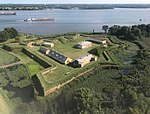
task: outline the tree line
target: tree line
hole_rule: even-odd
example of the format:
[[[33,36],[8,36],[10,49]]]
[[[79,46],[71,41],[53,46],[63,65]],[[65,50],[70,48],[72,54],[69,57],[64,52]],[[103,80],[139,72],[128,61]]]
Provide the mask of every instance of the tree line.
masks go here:
[[[135,58],[134,62],[129,70],[127,74],[122,73],[121,72],[119,78],[118,76],[114,76],[114,82],[110,83],[103,87],[102,92],[95,92],[92,90],[86,87],[79,88],[75,89],[72,93],[71,101],[67,104],[69,104],[70,113],[73,114],[99,114],[103,113],[110,114],[108,113],[117,114],[149,114],[150,112],[149,104],[150,90],[150,77],[149,79],[150,74],[149,70],[150,56],[148,51],[146,50],[139,50],[136,55]]]
[[[143,37],[149,37],[150,35],[150,24],[141,24],[141,25],[125,26],[114,25],[110,27],[107,26],[109,25],[104,25],[102,26],[102,30],[104,30],[106,34],[107,30],[108,32],[108,34],[111,35],[118,36],[116,37],[128,40],[135,40],[139,39]]]
[[[18,32],[15,28],[11,27],[12,28],[4,28],[4,30],[0,31],[0,42],[3,42],[8,40],[9,39],[15,38],[18,34]]]

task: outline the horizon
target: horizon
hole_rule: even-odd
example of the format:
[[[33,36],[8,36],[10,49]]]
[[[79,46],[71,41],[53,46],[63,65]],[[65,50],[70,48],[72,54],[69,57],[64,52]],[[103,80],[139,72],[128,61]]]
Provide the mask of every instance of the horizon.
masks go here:
[[[39,4],[150,4],[150,0],[133,0],[135,1],[127,0],[120,0],[122,1],[118,0],[75,0],[77,1],[69,0],[62,0],[64,1],[60,0],[55,0],[51,1],[47,0],[37,0],[39,1],[31,0],[20,1],[16,0],[1,0],[0,3],[1,4],[36,4],[34,3]]]
[[[37,4],[33,3],[0,3],[1,4],[5,4],[12,5],[10,4],[14,5],[12,4],[16,5],[14,4],[23,5],[37,5],[35,4],[41,5],[39,4],[44,5],[58,4],[70,5],[74,5],[72,4],[77,5],[75,4],[79,5],[79,4],[83,5],[81,4],[86,5],[150,5],[150,3],[89,3],[91,4],[87,3],[35,3]]]

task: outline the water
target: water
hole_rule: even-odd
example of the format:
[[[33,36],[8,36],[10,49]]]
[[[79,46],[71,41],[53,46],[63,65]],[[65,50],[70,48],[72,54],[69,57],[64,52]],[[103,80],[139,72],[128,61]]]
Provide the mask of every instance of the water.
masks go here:
[[[15,27],[18,31],[26,33],[38,34],[40,35],[57,34],[69,32],[92,32],[93,29],[98,32],[99,30],[100,32],[103,25],[107,25],[111,26],[115,24],[120,25],[125,25],[142,24],[146,24],[150,23],[150,9],[133,9],[127,8],[129,9],[119,8],[115,8],[117,9],[95,10],[57,10],[48,10],[28,11],[14,11],[18,14],[16,15],[0,15],[0,30],[1,30],[6,27]],[[52,21],[48,21],[28,22],[22,20],[26,19],[30,17],[33,18],[44,18],[44,17],[49,18],[53,18],[56,20]],[[139,19],[143,19],[140,22]]]

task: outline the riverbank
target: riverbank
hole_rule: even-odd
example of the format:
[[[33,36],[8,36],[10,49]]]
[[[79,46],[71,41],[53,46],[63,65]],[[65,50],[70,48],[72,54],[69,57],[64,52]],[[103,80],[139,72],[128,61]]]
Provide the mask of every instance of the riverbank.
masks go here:
[[[69,9],[74,10],[81,9],[88,10],[103,9],[107,9],[122,8],[150,8],[150,5],[148,4],[1,4],[0,6],[0,10],[38,10],[53,9]]]

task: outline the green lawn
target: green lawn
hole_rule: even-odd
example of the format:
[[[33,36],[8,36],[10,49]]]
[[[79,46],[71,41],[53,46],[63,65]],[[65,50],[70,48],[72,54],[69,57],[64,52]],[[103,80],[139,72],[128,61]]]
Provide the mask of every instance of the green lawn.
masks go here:
[[[32,35],[26,36],[22,33],[18,33],[20,34],[16,37],[20,38],[20,41],[28,41],[32,40],[37,39],[37,36],[36,35]]]
[[[2,49],[0,49],[0,66],[5,65],[6,65],[20,61],[18,58],[13,55],[10,54],[6,51]]]
[[[144,38],[138,41],[145,49],[150,49],[150,38]]]
[[[34,75],[44,69],[41,65],[26,55],[22,52],[20,51],[14,51],[14,53],[18,55],[27,66],[30,72],[31,76]]]
[[[68,66],[62,65],[56,65],[57,68],[53,71],[50,73],[43,75],[46,81],[50,83],[57,81],[66,76],[65,74],[69,72],[72,72],[74,68]]]
[[[76,59],[80,57],[85,56],[88,54],[88,50],[89,51],[95,47],[99,46],[96,44],[92,44],[92,47],[83,49],[78,49],[74,47],[75,45],[81,41],[84,41],[88,39],[83,37],[79,37],[75,39],[74,40],[69,42],[68,40],[68,42],[64,44],[60,43],[55,44],[55,45],[52,49],[56,50],[57,51],[64,54],[65,55],[73,59]]]
[[[26,63],[26,64],[29,69],[31,76],[36,74],[45,68],[40,65],[40,64],[33,60],[31,60]]]
[[[16,50],[12,52],[14,53],[20,57],[23,61],[25,61],[29,60],[29,57],[26,55],[20,50],[18,50],[20,51]]]

